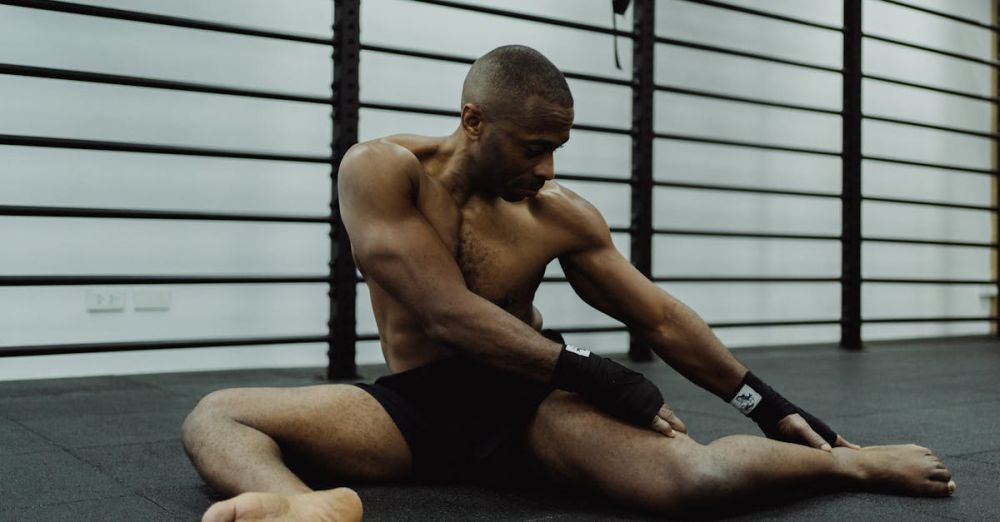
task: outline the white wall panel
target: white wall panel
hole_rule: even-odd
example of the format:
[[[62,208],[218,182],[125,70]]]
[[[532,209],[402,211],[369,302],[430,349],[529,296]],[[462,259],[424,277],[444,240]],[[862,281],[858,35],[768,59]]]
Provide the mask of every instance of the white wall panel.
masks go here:
[[[656,34],[661,36],[769,55],[833,67],[840,67],[842,42],[840,33],[821,29],[789,24],[784,22],[677,0],[660,0],[656,6]],[[768,5],[757,2],[754,7],[767,9]]]
[[[842,83],[840,74],[803,68],[740,57],[663,44],[655,46],[655,82],[661,85],[705,91],[733,96],[783,103],[796,104],[838,111],[842,102]]]
[[[863,216],[862,225],[863,236],[894,237],[950,241],[987,242],[991,231],[992,216],[987,212],[876,202],[865,202],[862,207]]]
[[[655,188],[654,193],[654,227],[708,230],[719,231],[762,232],[839,235],[841,224],[839,203],[836,199],[807,197],[746,194],[716,191],[708,192],[690,189],[672,188]]]
[[[653,257],[654,275],[664,277],[724,276],[773,277],[840,277],[840,243],[836,241],[813,241],[681,236],[660,235],[653,238]]]
[[[839,153],[841,136],[841,118],[835,116],[749,105],[741,103],[706,99],[700,97],[659,92],[655,95],[656,113],[654,126],[657,132],[675,133],[690,136],[813,149]]]
[[[775,284],[751,283],[660,283],[662,288],[687,304],[708,322],[731,322],[840,319],[840,286],[834,283],[797,283]]]
[[[865,40],[862,60],[864,73],[888,77],[910,82],[986,96],[990,96],[991,80],[991,67],[983,65],[959,60],[950,57],[938,55],[874,40]]]
[[[214,0],[207,2],[200,0],[173,0],[166,2],[127,0],[81,0],[76,3],[122,9],[139,10],[144,12],[231,24],[243,25],[270,30],[329,37],[332,33],[332,3],[328,0],[297,0],[290,2],[282,2],[277,6],[273,0]]]
[[[0,5],[0,61],[18,64],[164,79],[317,95],[329,95],[332,76],[331,47],[320,45],[62,13],[41,11]],[[291,6],[287,10],[272,2],[252,1],[199,2],[184,0],[188,11],[181,7],[181,2],[162,2],[122,0],[115,2],[89,2],[93,4],[116,4],[120,8],[219,21],[225,20],[225,10],[216,11],[216,16],[204,19],[201,15],[227,4],[239,4],[243,7],[230,10],[229,18],[239,24],[241,15],[257,14],[251,18],[273,20],[275,24],[253,26],[292,31],[288,26],[311,24],[317,30],[331,21],[330,3],[317,0],[306,0],[283,3]],[[73,82],[69,85],[81,88],[87,84]]]
[[[934,92],[919,90],[909,87],[895,85],[875,80],[863,80],[863,112],[869,115],[882,116],[982,132],[991,132],[993,121],[991,114],[992,106],[989,102],[954,96],[949,96]]]
[[[991,279],[990,250],[986,248],[956,247],[870,242],[864,242],[862,246],[863,277],[874,278],[972,279]]]
[[[989,316],[988,301],[980,298],[981,288],[969,285],[918,285],[867,283],[862,286],[864,304],[863,311],[863,318],[926,317],[975,316]]]
[[[784,152],[736,147],[731,147],[666,140],[657,140],[654,144],[654,179],[664,181],[814,192],[837,194],[841,191],[841,158],[809,154]]]
[[[168,285],[172,295],[170,312],[135,311],[130,300],[124,312],[87,313],[84,308],[86,286],[12,287],[0,289],[0,300],[6,304],[0,317],[0,345],[17,345],[63,343],[87,343],[215,338],[232,338],[307,335],[324,335],[328,311],[327,286],[322,284],[287,284],[283,285]]]
[[[0,256],[0,272],[10,275],[53,274],[125,275],[244,274],[326,274],[330,254],[329,227],[323,224],[249,223],[218,221],[208,222],[157,220],[3,217],[0,221],[0,244],[7,245]]]
[[[972,137],[935,130],[904,126],[875,121],[865,121],[862,126],[862,145],[865,154],[904,160],[950,165],[961,167],[987,170],[991,168],[991,153],[992,141],[986,138]]]
[[[67,206],[220,212],[268,213],[315,216],[328,214],[331,195],[330,166],[322,164],[219,158],[22,147],[0,147],[0,177],[3,181],[3,203],[14,205]]]
[[[90,84],[58,80],[3,76],[0,80],[0,92],[17,92],[18,96],[0,97],[0,110],[5,116],[0,122],[0,133],[64,138],[129,142],[208,148],[221,148],[263,152],[316,155],[329,154],[330,133],[330,107],[296,102],[265,100],[197,93],[143,89],[126,86]]]
[[[912,9],[875,0],[864,0],[863,5],[863,32],[921,45],[927,47],[968,55],[987,60],[992,59],[992,34],[988,29],[975,28],[957,21],[931,15]],[[989,0],[964,0],[960,2],[950,2],[950,4],[964,4],[980,15],[972,17],[986,20],[990,16],[989,7]],[[938,7],[937,11],[950,12]]]

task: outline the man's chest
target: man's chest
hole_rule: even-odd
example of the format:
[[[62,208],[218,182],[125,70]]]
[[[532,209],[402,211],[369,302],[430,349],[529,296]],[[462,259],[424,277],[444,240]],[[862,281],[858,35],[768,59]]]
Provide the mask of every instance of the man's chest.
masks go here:
[[[547,240],[545,226],[526,209],[513,205],[491,205],[471,203],[462,208],[447,212],[430,212],[429,219],[456,261],[470,290],[506,309],[528,307],[543,276],[546,265],[559,254],[552,241]]]
[[[522,230],[522,236],[497,224],[489,226],[474,219],[465,219],[460,225],[456,239],[455,258],[470,290],[504,308],[527,306],[531,301],[544,273],[545,267],[554,256],[544,245],[533,243],[530,236],[531,230]]]

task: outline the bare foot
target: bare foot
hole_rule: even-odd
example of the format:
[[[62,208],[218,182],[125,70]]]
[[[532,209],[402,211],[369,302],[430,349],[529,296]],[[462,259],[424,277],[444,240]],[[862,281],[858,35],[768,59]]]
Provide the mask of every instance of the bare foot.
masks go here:
[[[937,456],[927,448],[912,444],[902,445],[872,446],[856,450],[848,448],[833,448],[834,454],[844,462],[854,471],[862,488],[874,492],[915,496],[949,496],[955,491],[955,484],[949,471]]]
[[[252,521],[281,522],[306,521],[313,522],[357,522],[361,520],[362,506],[360,499],[353,490],[345,488],[319,491],[290,496],[284,496],[267,493],[244,493],[231,499],[213,504],[203,516],[202,522],[248,522]]]

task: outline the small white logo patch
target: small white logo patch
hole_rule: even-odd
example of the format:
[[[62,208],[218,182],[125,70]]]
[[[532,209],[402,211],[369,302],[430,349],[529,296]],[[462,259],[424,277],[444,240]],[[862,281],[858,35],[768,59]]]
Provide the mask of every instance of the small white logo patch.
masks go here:
[[[762,397],[760,394],[747,385],[743,385],[732,401],[729,403],[746,415],[750,414],[760,402]]]
[[[574,353],[581,356],[585,357],[589,357],[591,353],[589,350],[582,349],[574,346],[566,344],[566,350]]]

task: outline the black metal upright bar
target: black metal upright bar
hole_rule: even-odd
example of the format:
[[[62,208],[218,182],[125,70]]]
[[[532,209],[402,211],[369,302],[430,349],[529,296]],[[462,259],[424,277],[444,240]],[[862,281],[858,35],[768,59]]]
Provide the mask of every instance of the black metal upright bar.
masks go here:
[[[994,139],[992,153],[992,166],[996,174],[991,181],[994,190],[992,207],[1000,207],[1000,141]],[[997,316],[1000,312],[1000,245],[998,248],[993,250],[993,265],[992,276],[995,280],[997,295],[992,299],[990,316]],[[997,30],[1000,25],[1000,0],[995,0],[992,4],[992,18],[990,22],[994,30],[992,37],[993,60],[1000,60],[1000,34]],[[1000,136],[1000,104],[994,102],[992,106],[993,114],[993,134]],[[1000,98],[1000,69],[993,69],[993,82],[991,95],[995,100]],[[1000,242],[1000,212],[995,212],[993,216],[993,233],[991,241],[995,243]],[[1000,322],[992,321],[991,326],[991,332],[995,335],[1000,336]]]
[[[653,227],[652,216],[653,194],[653,143],[654,139],[653,114],[655,86],[654,81],[655,19],[654,0],[635,0],[633,10],[634,29],[633,52],[632,144],[631,205],[631,261],[646,277],[652,277],[652,247]],[[652,358],[650,348],[634,336],[630,336],[629,357],[635,361],[646,361]]]
[[[360,27],[360,0],[334,0],[334,26],[333,79],[332,88],[334,102],[332,116],[333,121],[331,171],[332,182],[330,235],[331,243],[330,274],[330,308],[327,379],[355,378],[357,374],[355,357],[357,337],[356,326],[356,270],[351,253],[350,241],[340,216],[337,188],[338,172],[340,161],[350,147],[358,141],[359,97]]]
[[[841,331],[840,348],[858,350],[862,348],[861,329],[862,320],[861,305],[861,230],[862,120],[861,98],[862,94],[862,0],[844,0],[843,78],[842,173],[842,284]]]

